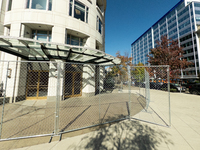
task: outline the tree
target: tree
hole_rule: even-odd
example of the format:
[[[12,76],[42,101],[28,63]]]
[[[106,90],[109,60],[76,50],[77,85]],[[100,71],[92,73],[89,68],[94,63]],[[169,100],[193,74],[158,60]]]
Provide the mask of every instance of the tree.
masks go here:
[[[185,59],[183,59],[183,52],[182,47],[179,46],[178,41],[179,40],[172,40],[167,38],[167,36],[162,36],[161,39],[161,41],[157,41],[157,46],[150,51],[150,55],[146,55],[149,57],[149,61],[148,62],[152,65],[169,65],[170,67],[170,78],[172,79],[176,79],[180,78],[180,75],[181,69],[184,69],[193,63],[189,62]]]
[[[117,67],[112,69],[116,69],[116,70],[118,74],[119,76],[120,74],[120,78],[123,82],[123,80],[126,81],[128,80],[128,76],[127,72],[128,72],[127,68],[128,66],[132,66],[132,57],[129,57],[129,53],[127,52],[124,53],[124,56],[120,54],[119,50],[116,54],[116,57],[120,59],[121,61],[120,65],[116,66]]]
[[[127,71],[128,73],[127,66],[132,66],[132,59],[133,58],[129,57],[129,53],[127,52],[124,53],[124,55],[121,55],[119,51],[116,53],[116,57],[120,59],[121,61],[122,62],[118,65],[111,67],[111,71],[107,74],[107,76],[112,77],[117,77],[120,82],[122,81],[126,81],[128,80],[128,76]]]
[[[145,68],[143,63],[139,62],[136,66],[137,67],[133,67],[135,68],[131,71],[132,78],[133,76],[135,80],[140,83],[144,81],[145,75],[145,69],[147,68]]]
[[[116,54],[116,57],[120,59],[121,60],[120,67],[121,65],[124,70],[125,68],[126,70],[127,66],[132,66],[132,57],[129,57],[129,53],[127,52],[124,53],[124,56],[120,54],[120,52],[119,50]]]

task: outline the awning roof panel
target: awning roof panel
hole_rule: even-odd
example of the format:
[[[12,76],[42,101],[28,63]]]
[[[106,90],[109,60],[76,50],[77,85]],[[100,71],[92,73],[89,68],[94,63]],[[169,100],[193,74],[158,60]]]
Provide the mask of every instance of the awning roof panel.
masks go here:
[[[47,61],[51,59],[63,59],[67,62],[87,63],[103,65],[109,65],[118,64],[120,63],[120,59],[116,58],[101,51],[94,49],[86,47],[64,44],[49,42],[40,41],[31,39],[14,37],[6,36],[0,36],[0,50],[23,58],[24,59],[34,61],[40,60],[41,61]]]

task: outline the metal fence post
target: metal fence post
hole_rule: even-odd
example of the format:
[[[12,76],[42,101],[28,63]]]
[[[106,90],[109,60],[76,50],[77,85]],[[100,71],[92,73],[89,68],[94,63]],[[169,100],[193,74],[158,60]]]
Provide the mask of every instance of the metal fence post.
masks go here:
[[[129,87],[129,121],[131,118],[131,77],[130,66],[127,66],[128,73],[128,77],[129,83],[128,81]]]
[[[100,85],[100,66],[97,68],[99,68],[98,72],[99,76],[98,74],[98,79],[95,81],[98,82],[99,93],[98,98],[99,96],[99,124],[101,124],[101,105],[100,92],[101,88],[100,87],[101,83]]]
[[[5,104],[6,94],[7,85],[8,73],[9,63],[8,61],[7,67],[6,78],[5,83],[5,87],[4,94],[3,103],[2,114],[0,128],[0,138],[1,140],[2,132],[3,121],[4,111]]]
[[[169,108],[169,126],[171,126],[171,110],[170,97],[170,83],[169,70],[169,66],[167,66],[167,72],[168,86],[168,94]]]
[[[122,91],[123,87],[123,83],[121,78],[121,90],[119,91]]]
[[[149,79],[149,73],[148,72],[144,67],[145,71],[145,94],[146,100],[147,106],[146,104],[146,109],[148,109],[150,101],[150,90],[149,92],[150,88]]]
[[[60,100],[61,96],[60,95],[60,84],[61,70],[61,62],[58,62],[57,65],[57,81],[56,96],[56,101],[55,116],[55,121],[54,134],[57,135],[58,135],[59,131],[59,114]]]
[[[139,76],[139,95],[141,95],[140,90],[140,83],[141,85],[140,80],[140,74]]]

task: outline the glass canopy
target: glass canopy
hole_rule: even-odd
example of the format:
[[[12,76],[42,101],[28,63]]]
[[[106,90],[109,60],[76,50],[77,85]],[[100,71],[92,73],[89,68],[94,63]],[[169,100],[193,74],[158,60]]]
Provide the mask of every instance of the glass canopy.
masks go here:
[[[0,36],[0,50],[20,57],[27,60],[36,61],[48,61],[51,59],[61,59],[66,61],[67,62],[86,63],[104,65],[114,65],[118,64],[122,61],[121,60],[117,58],[105,53],[102,51],[86,47],[64,44],[49,42],[40,41],[31,39],[15,37],[5,36]]]

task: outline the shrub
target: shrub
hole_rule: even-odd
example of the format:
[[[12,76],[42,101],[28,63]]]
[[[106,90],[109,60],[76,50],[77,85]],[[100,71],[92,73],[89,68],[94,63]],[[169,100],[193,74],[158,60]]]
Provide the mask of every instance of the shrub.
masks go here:
[[[161,90],[166,91],[167,91],[167,88],[161,88]]]
[[[170,92],[177,92],[177,89],[170,89]]]

